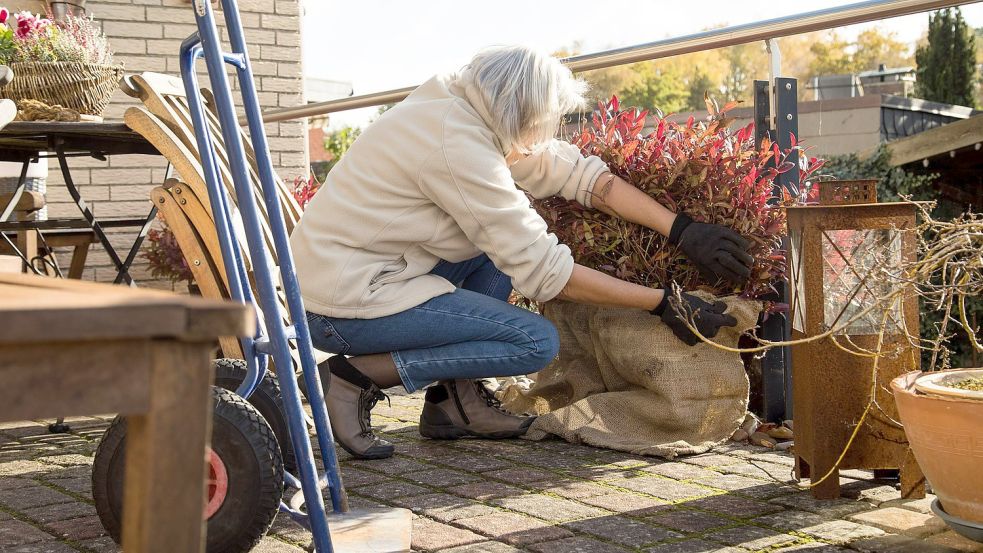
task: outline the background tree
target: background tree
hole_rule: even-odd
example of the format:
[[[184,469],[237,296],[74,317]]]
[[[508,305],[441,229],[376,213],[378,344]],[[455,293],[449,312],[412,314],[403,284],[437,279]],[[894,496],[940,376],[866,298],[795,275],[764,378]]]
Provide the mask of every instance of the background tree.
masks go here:
[[[976,57],[976,65],[978,69],[976,88],[975,106],[978,108],[983,108],[983,27],[979,27],[975,31]]]
[[[686,107],[689,99],[689,89],[677,69],[671,66],[658,66],[653,63],[645,63],[634,69],[634,78],[623,87],[619,96],[624,105],[640,107],[649,110],[657,109],[665,113],[677,112]]]
[[[873,27],[859,33],[853,44],[853,51],[851,55],[851,71],[858,72],[878,69],[879,65],[883,64],[888,68],[908,67],[913,65],[913,58],[910,51],[910,46],[898,39],[896,33],[884,30],[877,27]]]
[[[690,78],[688,85],[688,96],[686,109],[696,111],[705,109],[704,94],[709,93],[712,97],[719,96],[720,91],[718,83],[714,82],[711,77],[697,66],[695,69],[695,75]]]
[[[958,8],[941,10],[929,16],[928,38],[926,43],[916,50],[917,74],[916,92],[918,96],[927,100],[960,105],[973,105],[975,88],[978,77],[976,66],[976,49],[974,35],[963,20],[961,12]]]

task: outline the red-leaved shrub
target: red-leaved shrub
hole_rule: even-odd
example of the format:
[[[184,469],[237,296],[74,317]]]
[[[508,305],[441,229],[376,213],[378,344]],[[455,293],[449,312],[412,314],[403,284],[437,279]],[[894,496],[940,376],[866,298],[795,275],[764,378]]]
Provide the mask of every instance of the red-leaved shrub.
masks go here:
[[[754,243],[750,252],[755,261],[749,281],[735,288],[723,281],[707,283],[684,255],[657,232],[558,197],[537,201],[533,204],[562,242],[570,246],[577,262],[631,282],[652,287],[664,287],[672,280],[685,289],[703,289],[720,296],[737,292],[755,299],[772,290],[772,283],[785,275],[785,259],[780,239],[786,230],[785,212],[780,206],[794,201],[789,194],[776,203],[771,202],[775,176],[794,167],[783,151],[769,141],[755,149],[752,124],[732,132],[726,114],[736,103],[719,108],[711,99],[706,102],[711,113],[706,121],[678,123],[659,115],[648,118],[655,128],[650,133],[642,135],[649,113],[633,108],[621,110],[615,96],[594,115],[592,125],[579,131],[571,140],[586,155],[597,155],[607,163],[610,171],[650,195],[671,210],[687,212],[695,221],[721,224],[731,228]],[[802,167],[801,183],[823,164],[813,157]]]

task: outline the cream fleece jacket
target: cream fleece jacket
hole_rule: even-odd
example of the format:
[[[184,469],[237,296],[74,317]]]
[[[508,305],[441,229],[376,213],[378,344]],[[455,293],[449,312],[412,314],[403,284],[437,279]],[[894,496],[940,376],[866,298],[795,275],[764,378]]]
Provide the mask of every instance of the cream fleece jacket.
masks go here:
[[[556,296],[569,280],[574,264],[569,248],[560,244],[517,185],[537,198],[559,195],[590,207],[590,195],[594,182],[607,166],[597,157],[584,158],[576,147],[560,140],[508,167],[498,137],[489,129],[487,111],[475,87],[465,78],[438,75],[417,88],[411,95],[371,124],[349,149],[312,200],[290,239],[303,298],[308,311],[338,318],[376,318],[402,312],[455,289],[455,284],[429,273],[439,261],[460,262],[485,253],[525,297],[546,301]]]

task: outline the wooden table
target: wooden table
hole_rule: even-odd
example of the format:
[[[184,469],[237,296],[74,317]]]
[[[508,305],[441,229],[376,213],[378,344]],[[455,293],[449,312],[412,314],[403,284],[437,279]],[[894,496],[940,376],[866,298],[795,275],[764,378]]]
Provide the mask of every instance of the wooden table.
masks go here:
[[[117,412],[128,417],[122,546],[129,552],[181,552],[204,550],[205,450],[211,434],[211,358],[217,336],[244,336],[253,333],[254,316],[246,305],[128,287],[18,274],[0,274],[0,422],[67,415],[87,415]]]
[[[18,121],[10,123],[0,131],[0,161],[22,162],[22,168],[18,184],[10,200],[0,203],[0,231],[15,232],[55,230],[77,237],[83,232],[101,243],[117,271],[115,282],[132,283],[129,270],[156,215],[156,207],[148,201],[148,213],[145,217],[115,219],[97,218],[84,200],[72,177],[68,157],[90,157],[105,161],[108,156],[129,154],[160,155],[157,149],[144,138],[121,122],[76,122]],[[66,187],[83,218],[55,219],[44,221],[7,222],[25,187],[25,181],[29,163],[41,157],[56,158]],[[104,230],[108,228],[135,228],[139,231],[124,258],[119,254]],[[31,262],[30,252],[22,252],[5,235],[0,235],[0,245]]]

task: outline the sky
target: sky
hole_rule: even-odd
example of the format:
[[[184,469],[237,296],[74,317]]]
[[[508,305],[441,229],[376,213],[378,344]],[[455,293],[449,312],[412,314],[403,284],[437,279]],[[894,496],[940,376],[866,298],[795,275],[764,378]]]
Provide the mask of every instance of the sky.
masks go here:
[[[848,4],[840,0],[797,0],[793,2],[722,0],[561,0],[304,0],[303,35],[304,69],[306,76],[351,82],[356,95],[420,84],[434,74],[457,70],[483,47],[505,44],[524,44],[552,51],[579,41],[583,54],[694,33],[710,27],[741,24]],[[895,33],[904,41],[914,42],[926,31],[928,17],[925,13],[839,29],[845,37],[855,36],[860,30],[875,25]],[[370,107],[331,115],[332,128],[343,124],[364,125],[376,110]],[[972,27],[983,27],[983,2],[962,6],[963,16]]]

